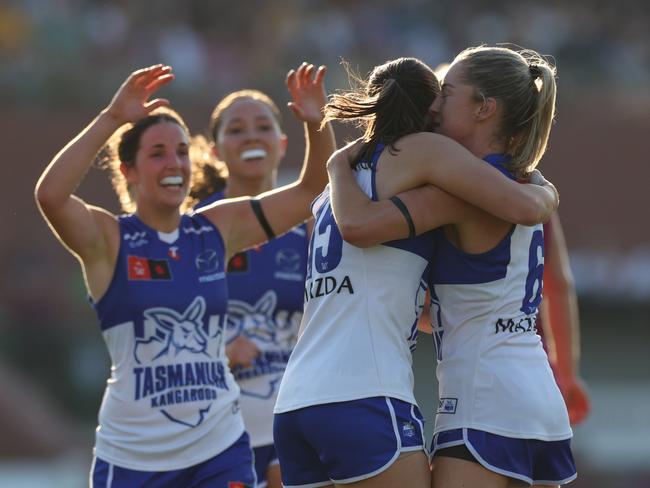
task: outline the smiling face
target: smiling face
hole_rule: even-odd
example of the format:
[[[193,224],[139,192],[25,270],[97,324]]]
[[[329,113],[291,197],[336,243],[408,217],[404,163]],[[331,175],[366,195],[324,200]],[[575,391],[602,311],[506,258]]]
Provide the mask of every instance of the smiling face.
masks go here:
[[[227,165],[230,179],[261,180],[269,178],[276,170],[285,154],[287,141],[270,107],[261,101],[250,98],[243,98],[235,101],[222,112],[215,136],[215,150],[219,158]]]
[[[178,209],[188,194],[191,172],[188,135],[182,127],[175,123],[166,121],[149,126],[142,134],[135,159],[135,163],[131,165],[122,165],[122,171],[134,195],[137,206],[159,206],[174,209]]]

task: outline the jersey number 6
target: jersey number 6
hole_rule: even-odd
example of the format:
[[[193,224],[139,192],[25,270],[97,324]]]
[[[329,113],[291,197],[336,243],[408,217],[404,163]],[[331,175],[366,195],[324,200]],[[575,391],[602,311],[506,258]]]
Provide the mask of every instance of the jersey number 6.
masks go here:
[[[544,239],[542,230],[537,230],[533,232],[529,252],[529,271],[526,279],[525,294],[522,304],[521,311],[527,314],[531,314],[535,312],[541,302],[544,264]]]

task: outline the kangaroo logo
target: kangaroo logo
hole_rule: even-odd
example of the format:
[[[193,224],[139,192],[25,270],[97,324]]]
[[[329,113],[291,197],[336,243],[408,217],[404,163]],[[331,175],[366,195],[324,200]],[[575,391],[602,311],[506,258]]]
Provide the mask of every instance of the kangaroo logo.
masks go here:
[[[227,333],[228,343],[240,335],[254,342],[261,352],[252,367],[243,369],[235,368],[234,373],[237,378],[245,378],[264,377],[269,381],[259,381],[251,382],[249,386],[241,385],[241,394],[258,398],[270,398],[277,389],[289,354],[295,343],[301,315],[300,313],[283,310],[276,310],[277,296],[274,291],[269,290],[253,305],[242,301],[232,300],[228,304]]]
[[[164,307],[153,307],[144,311],[144,337],[135,339],[134,353],[135,365],[133,369],[135,400],[143,400],[171,421],[191,427],[195,427],[203,422],[220,390],[229,390],[227,379],[227,368],[220,357],[223,335],[223,316],[217,315],[206,317],[206,302],[202,296],[196,296],[184,312]]]
[[[134,352],[136,361],[141,365],[146,359],[155,360],[163,356],[171,354],[175,355],[184,350],[192,353],[204,355],[210,357],[207,351],[208,338],[203,328],[203,318],[206,308],[205,300],[199,295],[181,315],[174,309],[162,307],[150,308],[144,312],[144,317],[155,323],[155,333],[150,337],[143,339],[137,339]]]
[[[274,291],[269,290],[253,305],[237,300],[231,300],[228,305],[227,330],[227,342],[231,341],[240,334],[258,343],[275,345],[282,348],[292,348],[295,341],[296,329],[293,320],[289,320],[288,313],[276,312],[277,296]]]

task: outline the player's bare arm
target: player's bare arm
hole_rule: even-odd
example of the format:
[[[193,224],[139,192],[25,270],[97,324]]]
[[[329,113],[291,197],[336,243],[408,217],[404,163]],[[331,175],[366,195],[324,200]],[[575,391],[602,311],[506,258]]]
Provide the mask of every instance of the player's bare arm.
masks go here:
[[[336,148],[333,130],[329,122],[321,129],[321,109],[327,101],[324,86],[325,66],[315,70],[313,65],[304,63],[296,70],[291,70],[287,76],[287,86],[293,100],[289,106],[296,117],[303,121],[306,135],[306,152],[300,177],[296,182],[264,193],[256,197],[267,225],[266,229],[260,224],[259,215],[251,205],[251,199],[246,197],[220,202],[201,211],[219,227],[226,241],[227,258],[241,250],[266,241],[274,235],[280,235],[299,223],[310,217],[310,203],[324,187],[327,181],[325,165],[328,158]]]
[[[160,99],[149,100],[150,96],[160,87],[172,80],[171,66],[157,65],[133,72],[119,89],[108,106],[83,130],[64,147],[53,159],[41,176],[36,186],[36,199],[40,210],[62,244],[82,262],[90,291],[94,297],[101,295],[108,285],[110,279],[119,241],[119,230],[114,216],[106,210],[88,204],[74,194],[96,155],[113,133],[124,124],[142,118],[156,108],[168,104],[168,100]]]
[[[472,155],[461,146],[447,138],[433,134],[415,134],[402,139],[398,145],[400,161],[390,161],[390,156],[380,170],[384,172],[383,181],[390,179],[390,189],[405,190],[411,185],[440,180],[448,187],[467,196],[472,200],[487,205],[486,210],[511,223],[530,224],[545,221],[559,202],[557,191],[539,172],[535,173],[536,185],[523,185],[511,180]],[[393,202],[386,200],[373,202],[358,187],[353,179],[349,163],[359,149],[359,141],[334,154],[328,163],[328,170],[332,184],[332,205],[338,223],[347,241],[363,247],[395,239],[407,237],[409,233],[404,215]],[[408,209],[417,233],[476,216],[479,209],[434,186],[426,185],[397,195]],[[435,139],[427,138],[432,149],[427,154],[418,149],[413,137],[435,135]],[[402,171],[400,166],[404,161],[413,162],[414,172]],[[453,162],[454,158],[466,164],[469,169],[459,171],[463,164],[457,165]],[[468,178],[466,172],[476,171],[479,176]],[[430,162],[428,154],[435,154],[435,163]]]

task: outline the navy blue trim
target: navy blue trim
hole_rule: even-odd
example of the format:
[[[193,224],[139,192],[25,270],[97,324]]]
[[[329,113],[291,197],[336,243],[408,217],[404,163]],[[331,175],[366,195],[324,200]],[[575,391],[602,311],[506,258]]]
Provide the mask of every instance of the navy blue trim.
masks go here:
[[[114,283],[122,276],[118,276],[119,272],[123,271],[121,267],[120,257],[124,251],[124,235],[134,227],[139,230],[141,227],[150,239],[157,238],[157,232],[153,229],[145,224],[134,214],[122,214],[118,216],[118,224],[120,235],[120,242],[118,248],[118,252],[111,279],[107,288],[103,295],[95,302],[89,294],[88,296],[93,307],[98,313],[103,314],[106,307],[104,303],[110,300],[107,296],[115,294],[115,288]],[[103,329],[100,319],[100,327]]]
[[[544,441],[536,439],[518,438],[513,438],[469,428],[460,428],[447,431],[440,432],[434,436],[432,443],[432,457],[436,456],[440,451],[450,447],[464,445],[477,462],[490,471],[531,484],[562,485],[576,478],[576,470],[570,446],[570,439],[554,441]]]
[[[373,154],[370,162],[371,176],[371,198],[374,202],[378,200],[378,196],[376,188],[376,170],[378,162],[379,157],[385,146],[383,143],[377,143],[375,150]]]
[[[225,198],[225,191],[219,191],[207,197],[203,200],[196,204],[193,208],[195,210],[205,207],[217,201],[221,200]]]
[[[147,285],[148,291],[141,291],[136,294],[129,281],[128,260],[130,253],[134,253],[149,261],[159,259],[167,262],[171,273],[172,262],[167,253],[168,244],[161,241],[156,230],[148,226],[135,214],[118,216],[120,232],[120,246],[111,281],[104,295],[95,302],[91,302],[99,318],[99,325],[102,332],[127,322],[133,322],[134,333],[136,337],[143,337],[144,325],[140,317],[142,308],[135,300],[145,300],[145,304],[154,294],[163,300],[179,296],[178,290],[183,282],[194,279],[193,274],[198,273],[192,257],[188,255],[184,265],[174,265],[183,277],[175,276],[173,280],[156,281],[156,290]],[[191,241],[208,246],[219,254],[218,260],[223,261],[224,240],[216,226],[207,218],[199,213],[181,214],[178,230],[177,244],[182,247],[181,252],[195,250]],[[228,292],[222,290],[216,284],[198,283],[195,288],[198,295],[212,294],[212,301],[209,308],[215,308],[219,303],[217,294],[223,292],[225,297],[223,304],[224,311]],[[124,235],[132,232],[145,234],[149,241],[144,248],[137,248],[132,251],[125,243]],[[204,226],[212,229],[207,236],[187,238],[188,229],[196,229],[198,235]],[[219,267],[224,267],[222,262]],[[215,268],[215,272],[221,271]],[[128,284],[128,288],[124,288]]]
[[[491,154],[484,157],[483,159],[489,164],[500,171],[504,175],[513,180],[516,180],[510,169],[506,166],[512,159],[510,155],[506,154]]]
[[[432,259],[435,246],[435,230],[433,231],[429,231],[411,239],[402,239],[390,241],[382,244],[386,246],[410,252],[419,256],[428,261]]]
[[[511,258],[511,239],[516,227],[514,224],[505,237],[494,247],[486,252],[474,254],[464,252],[449,241],[443,228],[436,229],[436,262],[445,263],[444,266],[433,266],[430,278],[430,284],[472,284],[493,282],[505,278]],[[482,159],[509,178],[515,180],[514,176],[506,166],[512,159],[510,155],[504,154],[489,154]]]
[[[506,276],[508,266],[511,260],[511,239],[516,226],[513,225],[506,236],[492,249],[483,253],[474,254],[466,253],[455,246],[448,240],[443,228],[436,229],[436,237],[435,241],[436,249],[436,262],[444,263],[444,266],[432,266],[430,278],[430,284],[471,284],[492,282],[501,279]]]

